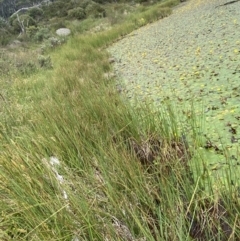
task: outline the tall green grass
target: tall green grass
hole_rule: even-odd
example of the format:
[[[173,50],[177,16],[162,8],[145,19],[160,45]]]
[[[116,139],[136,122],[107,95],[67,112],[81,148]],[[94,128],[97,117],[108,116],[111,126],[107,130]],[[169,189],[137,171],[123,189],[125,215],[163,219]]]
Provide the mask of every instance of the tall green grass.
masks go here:
[[[150,105],[142,105],[140,109],[132,106],[116,91],[114,79],[106,79],[103,75],[111,70],[107,53],[104,48],[122,36],[143,24],[139,19],[145,19],[146,23],[156,19],[152,13],[162,12],[158,5],[129,18],[133,21],[128,21],[110,30],[96,34],[82,35],[73,37],[62,47],[50,54],[55,67],[27,78],[17,77],[9,90],[8,98],[2,105],[0,135],[2,146],[0,147],[1,157],[0,181],[1,185],[1,198],[0,203],[1,211],[0,234],[1,240],[156,240],[191,240],[195,237],[201,240],[233,240],[239,239],[239,199],[235,189],[226,187],[223,192],[211,181],[207,170],[202,170],[203,163],[196,150],[197,142],[189,150],[184,139],[172,105],[167,105],[153,112]],[[145,157],[155,151],[154,160],[150,161]],[[200,163],[194,169],[191,161],[191,157]]]

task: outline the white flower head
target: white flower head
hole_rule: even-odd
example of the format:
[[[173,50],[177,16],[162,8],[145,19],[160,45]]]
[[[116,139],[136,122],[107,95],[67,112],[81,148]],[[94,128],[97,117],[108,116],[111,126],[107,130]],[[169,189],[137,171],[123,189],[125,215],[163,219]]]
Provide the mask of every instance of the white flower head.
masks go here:
[[[60,162],[58,158],[54,156],[51,156],[50,159],[50,164],[53,166],[60,166]]]
[[[59,175],[57,171],[55,171],[56,177],[59,183],[62,184],[64,181],[64,179],[62,175]]]
[[[68,200],[68,196],[65,190],[63,190],[63,196],[65,200]]]

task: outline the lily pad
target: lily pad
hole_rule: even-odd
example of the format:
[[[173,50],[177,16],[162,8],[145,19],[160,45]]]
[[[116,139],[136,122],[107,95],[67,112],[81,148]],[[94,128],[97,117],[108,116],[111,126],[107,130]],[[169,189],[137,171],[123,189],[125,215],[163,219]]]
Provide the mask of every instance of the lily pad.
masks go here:
[[[221,164],[232,156],[237,156],[240,139],[240,37],[240,23],[240,1],[227,6],[217,7],[223,1],[214,0],[210,1],[190,1],[175,10],[169,17],[137,30],[137,34],[125,38],[109,48],[109,52],[117,59],[122,60],[115,63],[114,68],[121,84],[125,90],[129,99],[136,105],[136,100],[151,99],[158,108],[166,99],[171,100],[178,111],[179,119],[183,122],[183,126],[187,126],[192,121],[189,112],[193,103],[195,114],[201,116],[200,122],[204,122],[204,135],[223,151],[225,146],[224,155],[215,149],[204,148],[205,152],[211,153],[211,155],[205,155],[210,169],[219,170],[227,165]],[[238,168],[238,164],[232,164],[234,169]],[[218,168],[212,168],[216,164]]]

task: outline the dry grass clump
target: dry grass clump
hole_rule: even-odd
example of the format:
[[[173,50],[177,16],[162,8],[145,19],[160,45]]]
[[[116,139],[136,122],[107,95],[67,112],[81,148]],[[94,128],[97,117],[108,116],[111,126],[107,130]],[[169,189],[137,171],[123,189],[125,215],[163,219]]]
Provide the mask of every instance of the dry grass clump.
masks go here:
[[[194,210],[189,211],[186,215],[187,217],[187,221],[189,225],[190,235],[194,240],[204,241],[205,240],[237,240],[234,231],[234,226],[239,228],[239,221],[236,216],[235,222],[233,227],[229,222],[230,220],[230,212],[229,208],[225,202],[220,198],[216,200],[211,200],[209,197],[198,202],[198,206],[195,206]]]
[[[183,166],[187,166],[187,162],[190,158],[188,146],[186,142],[179,140],[167,140],[158,136],[154,136],[150,134],[144,141],[143,137],[140,142],[138,142],[134,139],[130,139],[129,143],[131,148],[132,148],[138,159],[140,160],[141,164],[148,166],[153,165],[158,163],[155,162],[159,162],[162,165],[167,165],[172,163],[176,161],[177,159]]]

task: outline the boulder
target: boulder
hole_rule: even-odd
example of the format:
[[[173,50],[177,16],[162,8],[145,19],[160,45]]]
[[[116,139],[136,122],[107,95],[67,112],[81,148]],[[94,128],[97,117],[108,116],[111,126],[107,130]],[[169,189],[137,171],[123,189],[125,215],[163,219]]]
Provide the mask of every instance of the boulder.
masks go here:
[[[67,35],[71,34],[71,30],[67,28],[58,28],[60,29],[56,30],[56,34],[59,36],[69,36]]]

